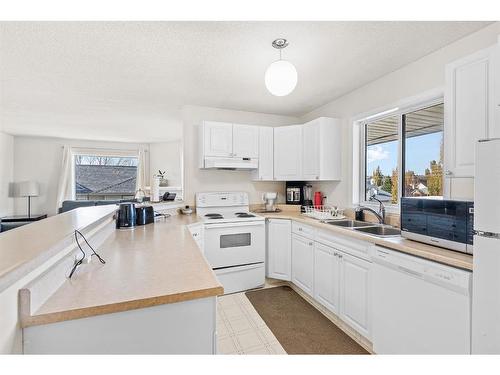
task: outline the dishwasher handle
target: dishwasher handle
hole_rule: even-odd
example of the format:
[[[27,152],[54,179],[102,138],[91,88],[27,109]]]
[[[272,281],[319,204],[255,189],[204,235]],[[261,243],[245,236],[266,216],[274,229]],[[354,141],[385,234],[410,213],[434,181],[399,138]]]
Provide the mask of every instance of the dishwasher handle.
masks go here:
[[[398,264],[397,269],[400,271],[410,275],[415,276],[419,278],[423,278],[424,276],[424,274],[419,272],[405,267]]]

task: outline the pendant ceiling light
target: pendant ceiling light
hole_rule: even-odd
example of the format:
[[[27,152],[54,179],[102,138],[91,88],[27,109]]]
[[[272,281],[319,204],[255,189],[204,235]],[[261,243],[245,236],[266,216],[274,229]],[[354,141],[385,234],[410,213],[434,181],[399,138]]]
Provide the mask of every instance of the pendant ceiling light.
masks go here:
[[[291,93],[295,89],[297,82],[297,72],[293,64],[281,58],[282,50],[289,45],[286,39],[277,39],[272,42],[273,47],[279,50],[280,56],[279,60],[272,63],[267,69],[265,75],[265,83],[266,87],[270,93],[276,96],[285,96]]]

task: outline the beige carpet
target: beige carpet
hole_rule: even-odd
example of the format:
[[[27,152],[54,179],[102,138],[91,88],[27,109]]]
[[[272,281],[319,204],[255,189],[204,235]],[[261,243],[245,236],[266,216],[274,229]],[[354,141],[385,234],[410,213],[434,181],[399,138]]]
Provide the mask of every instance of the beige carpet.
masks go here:
[[[368,354],[368,352],[359,345],[332,322],[323,315],[288,286],[277,287],[247,292],[246,295],[254,307],[281,344],[288,354]]]

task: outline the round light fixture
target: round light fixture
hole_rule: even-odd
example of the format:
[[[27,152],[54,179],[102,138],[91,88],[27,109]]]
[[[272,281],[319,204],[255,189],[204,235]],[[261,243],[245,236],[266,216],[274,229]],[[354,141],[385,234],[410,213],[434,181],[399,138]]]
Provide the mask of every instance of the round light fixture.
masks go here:
[[[297,82],[297,72],[293,64],[288,61],[281,59],[281,50],[289,45],[286,39],[277,39],[273,41],[272,46],[280,51],[280,59],[272,63],[267,69],[265,75],[265,83],[266,87],[270,93],[276,96],[285,96],[291,93],[295,89]]]

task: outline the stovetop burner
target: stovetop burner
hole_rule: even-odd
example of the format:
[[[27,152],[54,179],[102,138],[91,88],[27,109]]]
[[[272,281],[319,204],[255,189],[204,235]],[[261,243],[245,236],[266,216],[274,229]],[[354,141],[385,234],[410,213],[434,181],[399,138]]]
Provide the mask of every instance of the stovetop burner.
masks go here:
[[[223,219],[223,216],[220,214],[214,213],[210,213],[203,216],[210,218],[208,219]]]
[[[234,214],[236,215],[235,216],[239,217],[240,218],[246,218],[255,217],[255,215],[245,212],[238,212]]]

